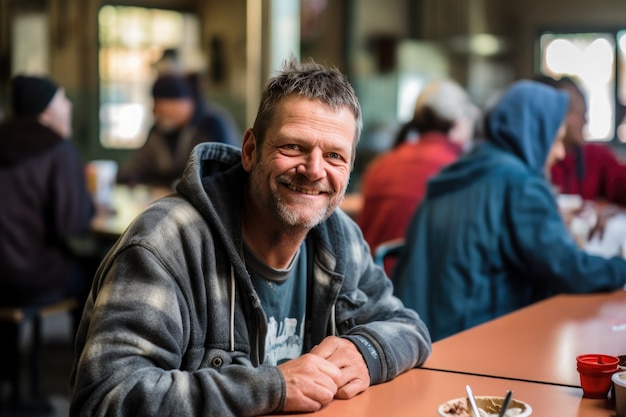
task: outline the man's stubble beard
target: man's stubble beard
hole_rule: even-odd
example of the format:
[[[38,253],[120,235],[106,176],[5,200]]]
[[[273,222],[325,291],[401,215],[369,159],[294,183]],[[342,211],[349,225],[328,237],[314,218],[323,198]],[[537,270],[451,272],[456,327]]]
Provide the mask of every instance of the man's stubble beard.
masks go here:
[[[265,207],[272,213],[276,213],[276,216],[282,221],[285,226],[298,230],[309,230],[315,227],[327,219],[335,211],[337,204],[333,204],[334,198],[329,199],[324,210],[321,210],[314,216],[303,223],[299,214],[291,210],[283,200],[278,191],[269,189],[269,195],[262,195],[260,190],[264,190],[266,187],[263,176],[264,168],[264,163],[257,159],[257,164],[252,170],[250,174],[250,191],[257,194]],[[290,176],[284,175],[274,179],[277,183],[286,180],[291,183],[298,185],[303,183],[303,181],[298,181]],[[340,202],[347,189],[347,183],[336,201]]]

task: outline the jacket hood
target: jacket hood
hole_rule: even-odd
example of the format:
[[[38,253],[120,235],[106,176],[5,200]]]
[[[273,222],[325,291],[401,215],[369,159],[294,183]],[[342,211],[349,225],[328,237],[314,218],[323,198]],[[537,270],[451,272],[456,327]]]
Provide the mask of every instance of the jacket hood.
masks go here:
[[[502,96],[492,110],[488,113],[485,126],[487,139],[495,145],[515,155],[534,171],[542,173],[548,155],[556,134],[566,115],[569,99],[567,93],[537,82],[525,80],[514,83]]]
[[[565,117],[569,101],[567,93],[534,81],[523,80],[515,83],[505,91],[486,117],[485,126],[486,141],[480,144],[470,153],[444,169],[429,182],[427,195],[434,195],[463,187],[477,178],[492,173],[498,167],[514,164],[537,175],[544,175],[545,164],[557,132]]]
[[[206,142],[197,145],[192,151],[181,180],[176,187],[177,192],[189,200],[199,211],[219,236],[230,256],[235,268],[238,272],[245,273],[245,267],[241,262],[242,232],[238,214],[242,210],[244,186],[249,174],[243,169],[241,162],[241,153],[239,148],[227,144]],[[224,175],[231,172],[235,175]]]

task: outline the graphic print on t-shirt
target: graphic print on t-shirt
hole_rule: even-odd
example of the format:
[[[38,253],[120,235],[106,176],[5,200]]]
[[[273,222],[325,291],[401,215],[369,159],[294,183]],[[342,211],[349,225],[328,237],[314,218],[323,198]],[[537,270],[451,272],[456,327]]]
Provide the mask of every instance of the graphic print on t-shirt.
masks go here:
[[[247,266],[255,289],[266,317],[267,331],[264,343],[265,351],[263,364],[276,365],[301,356],[304,343],[304,339],[307,287],[307,265],[306,246],[304,241],[288,267],[284,269],[278,269],[272,268],[260,262],[244,244],[244,254]]]
[[[277,323],[276,319],[273,316],[268,318],[268,331],[265,346],[265,363],[273,365],[279,364],[287,360],[296,358],[300,356],[302,351],[303,331],[304,327],[300,324],[304,321],[303,317],[299,320],[295,318],[284,318],[281,324]]]

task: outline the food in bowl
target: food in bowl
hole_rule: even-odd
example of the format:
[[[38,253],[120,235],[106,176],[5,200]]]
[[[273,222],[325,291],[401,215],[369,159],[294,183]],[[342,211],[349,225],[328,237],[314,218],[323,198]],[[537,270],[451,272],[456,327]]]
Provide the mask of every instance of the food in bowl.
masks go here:
[[[445,402],[438,407],[438,412],[441,417],[474,417],[471,407],[467,398],[458,398]],[[505,397],[485,396],[477,396],[475,397],[479,412],[481,417],[498,417],[504,398]],[[523,417],[530,416],[532,412],[532,408],[527,403],[513,398],[510,402],[508,407],[505,413],[505,417]]]

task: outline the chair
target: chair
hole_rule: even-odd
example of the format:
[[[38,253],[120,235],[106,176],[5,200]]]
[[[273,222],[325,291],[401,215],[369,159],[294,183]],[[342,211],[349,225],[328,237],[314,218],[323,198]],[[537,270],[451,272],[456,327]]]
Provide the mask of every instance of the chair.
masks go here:
[[[9,383],[11,391],[10,403],[8,405],[9,409],[27,408],[39,411],[51,411],[51,407],[43,394],[41,376],[42,336],[41,321],[45,317],[64,312],[70,312],[80,307],[80,303],[76,298],[68,298],[41,306],[34,306],[14,307],[0,306],[0,322],[4,323],[8,329],[12,324],[16,327],[10,333],[15,336],[14,340],[7,340],[4,336],[1,343],[13,343],[17,357],[11,358],[0,358],[4,362],[2,368],[6,374],[0,376],[0,380],[7,379]],[[21,367],[23,360],[22,350],[20,344],[24,329],[29,322],[33,323],[32,340],[29,355],[29,385],[30,395],[27,402],[23,399],[21,389]],[[0,397],[0,409],[5,409],[7,405],[3,403],[4,399]]]
[[[405,246],[405,238],[398,238],[384,242],[377,246],[374,252],[374,262],[378,265],[384,268],[389,277],[395,264],[395,258],[398,256]]]

